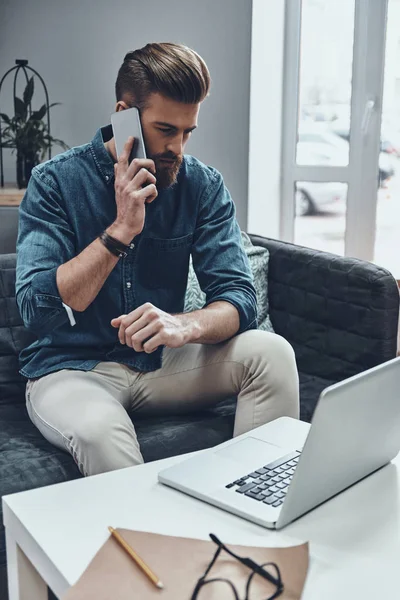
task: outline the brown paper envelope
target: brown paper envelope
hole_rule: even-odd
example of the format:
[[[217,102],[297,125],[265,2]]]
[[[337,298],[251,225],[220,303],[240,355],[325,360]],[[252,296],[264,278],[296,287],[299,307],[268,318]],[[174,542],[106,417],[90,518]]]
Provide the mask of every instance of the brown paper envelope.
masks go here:
[[[161,600],[189,600],[197,581],[205,571],[217,548],[216,544],[211,541],[169,536],[123,529],[118,529],[122,536],[139,555],[164,584],[164,590],[156,588],[122,548],[111,536],[100,549],[76,584],[68,591],[63,600]],[[284,585],[284,592],[279,596],[279,600],[295,600],[300,599],[307,573],[309,560],[308,543],[287,548],[271,548],[253,547],[227,544],[229,548],[242,557],[250,557],[258,563],[275,562],[279,567]],[[231,580],[237,588],[240,598],[244,598],[245,585],[252,571],[222,550],[208,577],[223,577]],[[227,584],[213,583],[203,588],[199,600],[234,600],[232,592]],[[269,597],[274,591],[274,586],[259,576],[255,575],[251,587],[250,600],[262,600]]]

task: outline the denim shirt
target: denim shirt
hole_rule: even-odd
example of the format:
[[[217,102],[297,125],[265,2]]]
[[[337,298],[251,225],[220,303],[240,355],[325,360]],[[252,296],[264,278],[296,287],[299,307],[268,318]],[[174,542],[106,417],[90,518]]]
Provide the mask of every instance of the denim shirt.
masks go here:
[[[59,266],[75,257],[97,238],[116,218],[113,160],[102,143],[112,137],[111,125],[98,130],[91,143],[73,148],[34,168],[20,210],[17,249],[16,300],[25,326],[39,338],[20,352],[20,373],[29,378],[35,378],[62,369],[92,370],[99,361],[115,361],[141,371],[154,371],[162,366],[162,346],[149,355],[119,343],[117,329],[111,326],[111,320],[148,302],[169,313],[183,313],[190,254],[200,285],[206,296],[206,305],[216,301],[227,301],[237,308],[240,318],[240,332],[257,327],[255,291],[247,257],[242,247],[240,230],[236,220],[234,204],[219,172],[189,155],[185,155],[175,185],[159,192],[157,199],[147,206],[144,230],[131,241],[127,257],[119,259],[94,301],[83,312],[73,311],[62,302],[56,281],[56,272]]]

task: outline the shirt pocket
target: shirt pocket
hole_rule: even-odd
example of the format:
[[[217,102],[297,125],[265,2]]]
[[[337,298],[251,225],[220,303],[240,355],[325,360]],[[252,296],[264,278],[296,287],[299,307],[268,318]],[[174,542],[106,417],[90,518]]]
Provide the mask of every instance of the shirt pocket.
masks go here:
[[[186,287],[193,234],[189,234],[182,237],[169,239],[153,238],[143,238],[141,241],[137,259],[137,275],[140,284],[149,289],[170,288]]]

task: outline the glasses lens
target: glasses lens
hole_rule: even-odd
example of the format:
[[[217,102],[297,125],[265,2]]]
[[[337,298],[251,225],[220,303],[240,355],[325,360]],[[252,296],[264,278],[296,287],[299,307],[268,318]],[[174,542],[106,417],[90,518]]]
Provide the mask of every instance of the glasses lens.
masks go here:
[[[235,591],[232,584],[228,581],[224,580],[219,580],[215,581],[210,581],[209,583],[205,582],[200,589],[196,597],[196,600],[238,600],[239,596],[235,595]]]

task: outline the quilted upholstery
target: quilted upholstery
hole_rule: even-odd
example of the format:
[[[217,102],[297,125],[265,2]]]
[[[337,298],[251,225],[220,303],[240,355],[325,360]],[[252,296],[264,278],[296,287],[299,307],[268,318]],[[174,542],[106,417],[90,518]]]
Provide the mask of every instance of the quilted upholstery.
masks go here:
[[[300,374],[301,402],[301,418],[310,420],[320,391],[327,385],[395,356],[399,298],[395,282],[387,271],[360,261],[343,258],[252,235],[254,245],[267,247],[270,253],[268,277],[271,321],[276,332],[287,338],[295,348]],[[79,472],[69,455],[56,449],[47,442],[30,422],[24,406],[24,380],[18,373],[17,353],[35,338],[22,325],[14,298],[15,268],[15,255],[0,255],[0,496],[11,493],[79,477]],[[134,420],[145,461],[149,461],[214,445],[232,437],[235,399],[220,403],[216,408],[187,416]],[[5,585],[5,553],[4,532],[0,527],[0,598]]]
[[[18,372],[18,353],[20,349],[29,344],[36,338],[24,328],[17,307],[15,299],[15,254],[0,255],[0,405],[19,402],[24,402],[25,379]]]
[[[344,379],[396,356],[399,309],[399,291],[395,280],[388,271],[371,263],[351,258],[346,258],[275,240],[267,240],[259,236],[252,236],[253,243],[259,245],[266,244],[270,250],[269,285],[270,317],[275,331],[286,338],[294,346],[299,371],[310,376],[335,381]]]

